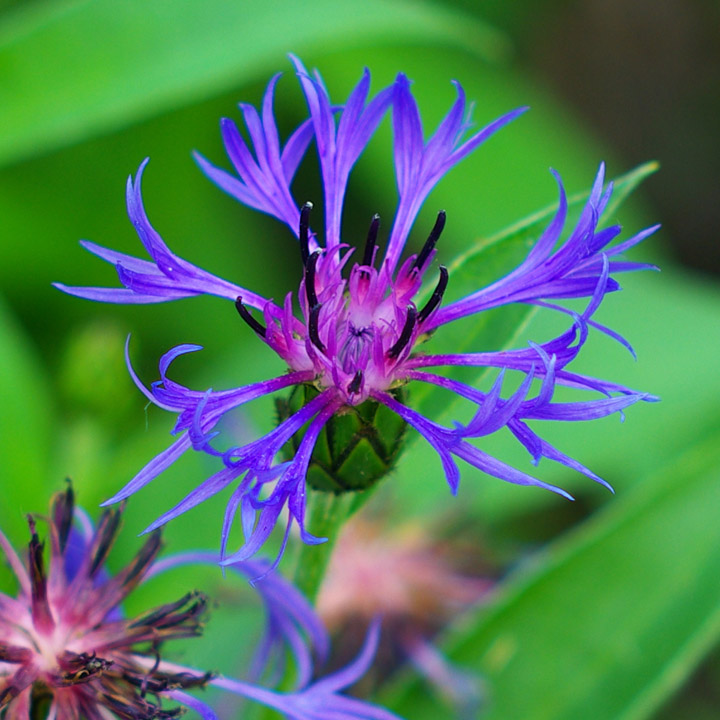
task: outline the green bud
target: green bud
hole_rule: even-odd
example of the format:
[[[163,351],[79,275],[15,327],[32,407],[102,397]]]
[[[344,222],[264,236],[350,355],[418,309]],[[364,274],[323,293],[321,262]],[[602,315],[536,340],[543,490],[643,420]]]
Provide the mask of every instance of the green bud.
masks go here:
[[[369,399],[358,406],[345,407],[330,419],[319,436],[308,468],[307,479],[309,486],[318,491],[340,493],[367,490],[391,471],[399,455],[407,426],[399,416],[381,404]],[[289,397],[275,400],[279,423],[283,421],[320,393],[313,385],[304,385],[295,387]],[[286,446],[285,450],[287,458],[294,457],[303,434],[301,430]],[[401,388],[391,392],[402,403],[405,394]]]

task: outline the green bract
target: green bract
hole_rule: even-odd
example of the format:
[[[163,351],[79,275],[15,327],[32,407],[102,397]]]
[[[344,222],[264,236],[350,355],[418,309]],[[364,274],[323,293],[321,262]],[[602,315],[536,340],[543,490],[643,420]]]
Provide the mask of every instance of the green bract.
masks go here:
[[[407,426],[401,418],[386,407],[374,401],[367,401],[356,407],[346,407],[329,421],[320,435],[313,453],[307,476],[308,485],[317,491],[340,493],[366,490],[372,487],[394,467],[401,450]],[[319,394],[313,386],[303,385],[295,388],[288,397],[276,400],[278,421],[282,422]],[[302,434],[298,432],[285,447],[287,458],[295,457]],[[406,394],[401,388],[393,392],[398,400],[403,401]]]

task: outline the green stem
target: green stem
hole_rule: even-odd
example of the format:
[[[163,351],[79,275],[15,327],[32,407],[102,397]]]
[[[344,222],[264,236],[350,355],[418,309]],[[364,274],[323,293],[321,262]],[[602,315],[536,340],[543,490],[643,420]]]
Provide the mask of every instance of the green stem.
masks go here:
[[[311,603],[315,603],[321,585],[334,547],[343,525],[355,511],[361,507],[371,494],[372,490],[355,492],[334,493],[314,490],[308,487],[308,498],[306,516],[306,528],[314,536],[327,538],[327,542],[319,545],[307,545],[301,542],[297,555],[294,578],[294,584],[307,598]]]
[[[370,497],[377,486],[375,485],[364,491],[353,491],[336,494],[332,492],[316,490],[308,486],[307,490],[306,521],[306,529],[317,537],[326,537],[328,542],[318,545],[306,545],[300,541],[295,544],[295,570],[293,580],[294,584],[314,606],[335,545],[344,524]],[[267,708],[260,708],[251,716],[257,720],[273,720],[278,716],[275,711]],[[280,687],[289,687],[294,672],[288,671]]]

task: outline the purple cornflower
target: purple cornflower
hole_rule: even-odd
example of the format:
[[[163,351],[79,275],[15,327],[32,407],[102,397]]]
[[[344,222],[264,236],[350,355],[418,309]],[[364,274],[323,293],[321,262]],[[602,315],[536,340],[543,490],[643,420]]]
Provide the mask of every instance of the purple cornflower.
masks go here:
[[[226,391],[193,391],[172,381],[166,373],[175,357],[201,348],[183,344],[168,352],[160,362],[161,379],[147,391],[132,371],[136,383],[155,404],[177,414],[176,441],[138,473],[109,503],[120,501],[146,485],[191,447],[221,457],[225,466],[150,526],[154,529],[234,483],[221,534],[225,563],[248,558],[264,544],[285,507],[289,510],[284,540],[295,520],[306,543],[323,542],[305,531],[306,477],[328,440],[317,443],[327,425],[355,416],[386,465],[363,478],[364,461],[356,478],[315,487],[337,491],[367,487],[392,465],[406,424],[418,431],[437,452],[452,492],[457,492],[459,477],[456,457],[491,475],[512,483],[539,486],[569,497],[567,492],[497,460],[467,441],[507,427],[529,452],[535,464],[544,456],[605,484],[596,474],[544,441],[528,426],[528,420],[589,420],[618,412],[638,401],[654,398],[608,381],[582,376],[567,369],[594,326],[625,343],[619,335],[591,320],[605,294],[620,288],[613,274],[650,267],[617,258],[656,230],[655,226],[611,247],[621,227],[599,228],[599,220],[612,194],[612,185],[604,186],[604,166],[600,166],[586,206],[562,243],[568,203],[558,174],[560,197],[557,213],[520,266],[492,285],[442,306],[449,279],[447,269],[440,264],[425,302],[416,302],[434,260],[447,215],[441,211],[420,252],[401,259],[420,206],[441,177],[494,133],[526,110],[513,110],[466,138],[471,125],[462,87],[456,82],[457,99],[433,135],[426,142],[419,113],[405,74],[368,101],[370,77],[367,70],[342,107],[332,104],[318,72],[311,74],[293,57],[310,115],[281,147],[272,108],[277,75],[269,83],[260,113],[248,105],[240,105],[250,140],[248,144],[230,119],[220,122],[225,147],[236,174],[230,174],[197,155],[197,162],[208,177],[236,199],[285,223],[298,239],[302,272],[298,293],[276,303],[212,275],[173,254],[148,221],[141,198],[142,164],[135,180],[128,179],[127,201],[130,218],[152,260],[142,260],[85,242],[85,248],[116,266],[123,289],[57,286],[79,297],[114,303],[152,303],[209,293],[230,300],[257,336],[289,365],[287,375]],[[445,325],[509,303],[535,304],[567,313],[572,321],[568,330],[552,340],[521,349],[467,353],[422,354],[421,342]],[[394,134],[394,158],[399,201],[384,255],[379,259],[379,216],[372,217],[364,246],[356,252],[341,240],[341,216],[349,173],[383,117],[391,109]],[[217,424],[227,412],[261,396],[297,386],[304,387],[303,405],[289,403],[274,431],[243,446],[218,449],[213,443]],[[412,381],[431,384],[472,402],[478,410],[467,426],[443,427],[406,406],[404,386]],[[324,188],[324,242],[310,227],[311,204],[298,205],[289,188],[299,164],[313,138],[318,150]],[[489,393],[435,373],[434,368],[455,366],[501,369]],[[225,556],[230,526],[239,510],[246,541],[238,552]],[[554,403],[557,385],[595,393],[594,399]],[[504,375],[507,370],[519,371],[523,379],[516,391],[503,398]],[[585,311],[577,313],[556,303],[569,298],[589,298]],[[381,432],[369,430],[382,414],[387,428]],[[282,455],[294,443],[292,460]],[[396,426],[387,425],[387,416],[396,418]]]
[[[0,592],[0,715],[9,720],[26,720],[43,715],[54,720],[102,720],[111,717],[133,720],[169,719],[181,715],[184,705],[209,720],[218,718],[208,705],[186,691],[214,686],[266,705],[296,720],[397,720],[396,716],[376,706],[338,693],[365,673],[377,648],[379,626],[374,623],[359,657],[343,670],[309,684],[312,673],[311,647],[325,655],[328,643],[326,631],[303,596],[276,574],[267,579],[262,591],[269,619],[265,647],[281,642],[283,654],[288,647],[298,663],[298,691],[284,693],[162,660],[160,653],[167,641],[201,635],[207,601],[203,593],[191,592],[177,600],[131,618],[124,616],[121,604],[135,587],[170,568],[193,563],[218,562],[210,553],[187,553],[157,561],[161,545],[159,533],[152,533],[128,567],[111,576],[104,565],[121,525],[121,510],[106,511],[96,528],[75,504],[71,487],[54,498],[49,515],[50,561],[46,570],[43,549],[33,518],[29,518],[31,537],[25,564],[0,531],[0,547],[18,582],[17,598]],[[264,560],[232,565],[234,570],[251,577],[268,567]]]

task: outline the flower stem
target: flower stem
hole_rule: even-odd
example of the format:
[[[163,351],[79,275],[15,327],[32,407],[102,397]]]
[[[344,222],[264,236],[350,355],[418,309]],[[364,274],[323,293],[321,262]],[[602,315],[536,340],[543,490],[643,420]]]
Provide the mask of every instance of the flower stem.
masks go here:
[[[317,545],[308,545],[300,543],[295,566],[294,585],[314,604],[324,577],[333,549],[343,525],[357,509],[361,507],[372,493],[372,489],[364,491],[339,493],[318,491],[308,487],[307,520],[307,529],[314,536],[327,538],[327,542]]]

